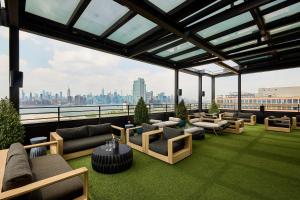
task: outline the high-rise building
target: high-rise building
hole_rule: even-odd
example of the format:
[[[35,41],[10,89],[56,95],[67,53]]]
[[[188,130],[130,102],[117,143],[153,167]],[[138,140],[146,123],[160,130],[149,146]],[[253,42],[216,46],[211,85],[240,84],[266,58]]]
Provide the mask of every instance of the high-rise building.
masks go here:
[[[138,79],[134,81],[133,86],[133,102],[135,105],[142,96],[145,101],[146,99],[146,86],[145,82],[143,78],[138,78]]]
[[[72,101],[72,100],[70,88],[68,88],[67,93],[67,98],[69,105]]]

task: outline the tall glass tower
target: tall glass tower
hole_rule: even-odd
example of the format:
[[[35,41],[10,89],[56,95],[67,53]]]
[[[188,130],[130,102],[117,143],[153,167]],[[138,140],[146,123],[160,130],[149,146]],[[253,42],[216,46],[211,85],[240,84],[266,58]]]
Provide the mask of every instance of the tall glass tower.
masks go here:
[[[146,101],[146,86],[145,82],[143,78],[138,78],[138,79],[134,81],[133,86],[133,104],[137,104],[137,103],[141,96],[142,98],[143,96],[144,101]]]

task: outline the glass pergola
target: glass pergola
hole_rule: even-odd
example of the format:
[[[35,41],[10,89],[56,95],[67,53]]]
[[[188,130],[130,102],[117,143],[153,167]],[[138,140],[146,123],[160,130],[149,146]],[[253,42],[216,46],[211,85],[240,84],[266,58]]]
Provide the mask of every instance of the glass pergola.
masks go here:
[[[300,35],[300,2],[291,0],[254,0],[250,1],[238,0],[210,0],[206,1],[184,0],[167,0],[163,1],[153,0],[55,0],[48,1],[40,0],[4,0],[1,6],[1,23],[6,26],[60,40],[84,46],[141,61],[196,75],[203,75],[215,77],[280,69],[291,68],[299,65]]]

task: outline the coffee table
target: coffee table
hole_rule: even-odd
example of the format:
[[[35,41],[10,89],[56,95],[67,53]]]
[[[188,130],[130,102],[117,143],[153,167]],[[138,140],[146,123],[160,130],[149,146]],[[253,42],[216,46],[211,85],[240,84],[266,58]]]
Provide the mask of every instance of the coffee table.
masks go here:
[[[93,169],[98,172],[108,174],[117,173],[125,170],[130,168],[132,166],[133,158],[133,153],[131,147],[125,144],[119,144],[119,150],[115,152],[113,150],[111,151],[107,151],[109,150],[108,146],[104,145],[97,147],[92,154],[91,159]]]

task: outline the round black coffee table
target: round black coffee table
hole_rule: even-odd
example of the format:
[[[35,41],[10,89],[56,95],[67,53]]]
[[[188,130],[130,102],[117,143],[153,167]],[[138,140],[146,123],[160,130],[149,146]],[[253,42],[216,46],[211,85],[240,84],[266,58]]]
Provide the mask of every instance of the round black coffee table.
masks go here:
[[[133,156],[132,148],[125,144],[119,144],[119,149],[117,152],[111,151],[107,151],[108,147],[105,145],[100,146],[96,148],[92,154],[91,160],[93,169],[98,172],[109,174],[116,173],[123,171],[131,167],[132,166]]]

